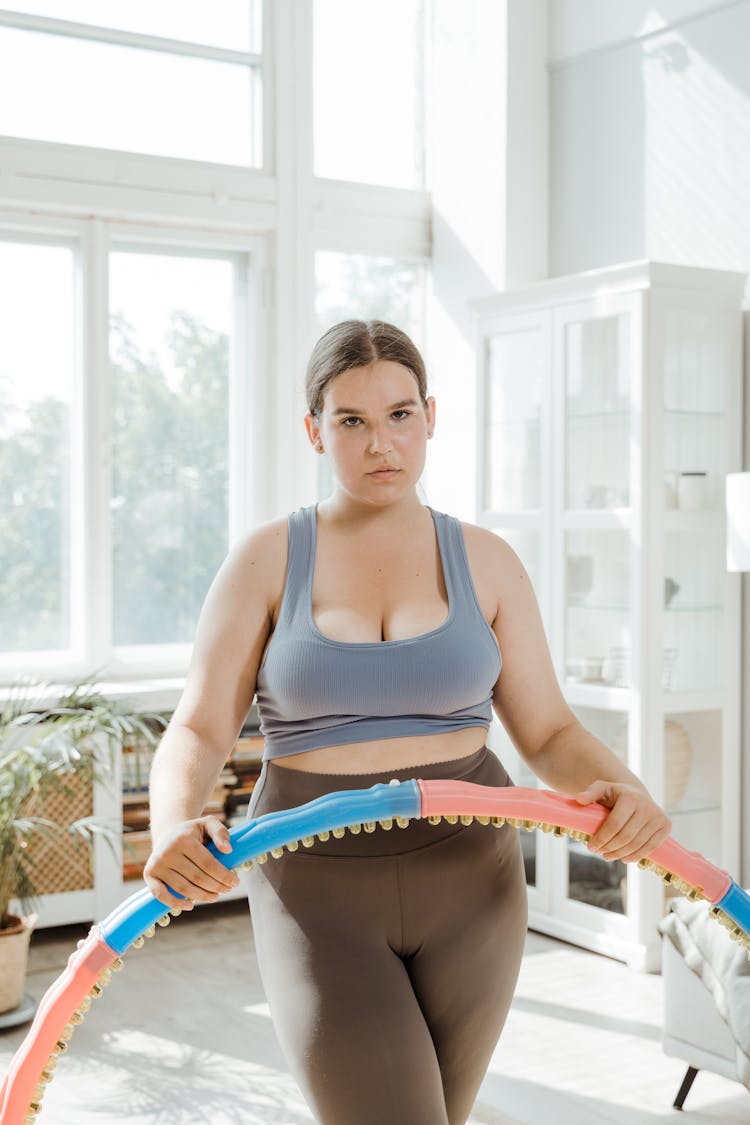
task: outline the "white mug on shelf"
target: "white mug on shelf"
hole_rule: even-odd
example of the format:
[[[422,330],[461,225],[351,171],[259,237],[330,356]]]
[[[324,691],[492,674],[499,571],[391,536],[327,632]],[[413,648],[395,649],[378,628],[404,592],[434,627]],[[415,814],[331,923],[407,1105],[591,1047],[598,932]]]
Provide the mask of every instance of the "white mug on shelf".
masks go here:
[[[705,509],[707,497],[707,473],[703,471],[680,472],[678,483],[678,507],[684,511],[700,511]]]

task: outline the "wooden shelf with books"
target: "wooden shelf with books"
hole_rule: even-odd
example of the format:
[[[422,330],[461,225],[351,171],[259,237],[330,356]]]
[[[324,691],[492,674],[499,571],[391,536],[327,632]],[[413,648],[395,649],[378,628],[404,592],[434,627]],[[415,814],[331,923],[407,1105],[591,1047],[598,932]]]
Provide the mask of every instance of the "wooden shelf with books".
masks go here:
[[[124,881],[140,879],[151,849],[149,826],[148,783],[154,750],[143,744],[133,742],[122,747],[122,877]],[[260,773],[263,750],[263,740],[255,725],[244,728],[203,810],[203,815],[214,814],[220,817],[229,825],[240,822],[245,818],[250,797]]]
[[[244,728],[228,762],[238,781],[228,796],[225,813],[229,826],[245,820],[250,799],[261,772],[264,741],[257,728]]]

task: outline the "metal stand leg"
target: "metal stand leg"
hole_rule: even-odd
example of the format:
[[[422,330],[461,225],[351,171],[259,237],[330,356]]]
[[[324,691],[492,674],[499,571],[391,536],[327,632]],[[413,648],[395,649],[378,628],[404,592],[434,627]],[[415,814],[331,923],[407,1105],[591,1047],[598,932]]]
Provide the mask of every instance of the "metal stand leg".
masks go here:
[[[698,1072],[696,1068],[689,1066],[684,1077],[680,1088],[673,1104],[674,1109],[682,1110],[684,1101],[689,1091]]]

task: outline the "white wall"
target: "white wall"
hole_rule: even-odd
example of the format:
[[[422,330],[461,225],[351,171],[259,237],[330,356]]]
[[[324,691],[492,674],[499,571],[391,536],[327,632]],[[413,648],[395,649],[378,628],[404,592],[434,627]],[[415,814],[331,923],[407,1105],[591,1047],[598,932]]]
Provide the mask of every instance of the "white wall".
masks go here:
[[[750,3],[701,4],[696,0],[623,4],[598,0],[556,0],[551,5],[549,48],[551,135],[550,273],[557,275],[642,257],[674,262],[743,270],[750,269],[750,224],[747,220],[747,202],[750,197]]]
[[[720,0],[629,0],[625,3],[620,0],[549,0],[549,24],[548,57],[551,64],[600,49],[609,50],[616,42],[627,41],[667,25],[674,26],[695,15],[726,7]]]
[[[550,92],[550,275],[555,276],[638,258],[750,271],[750,0],[715,3],[698,0],[656,0],[651,4],[613,0],[550,0],[548,53]],[[750,581],[743,578],[744,623],[743,821],[750,823]],[[750,313],[746,333],[745,420],[745,467],[750,467]],[[744,832],[743,878],[750,880],[750,831]]]
[[[430,350],[427,359],[437,406],[437,422],[425,476],[428,503],[464,518],[475,518],[475,438],[476,434],[474,328],[467,301],[500,289],[547,276],[547,143],[546,0],[434,0],[429,171],[433,203],[433,288],[428,305]]]

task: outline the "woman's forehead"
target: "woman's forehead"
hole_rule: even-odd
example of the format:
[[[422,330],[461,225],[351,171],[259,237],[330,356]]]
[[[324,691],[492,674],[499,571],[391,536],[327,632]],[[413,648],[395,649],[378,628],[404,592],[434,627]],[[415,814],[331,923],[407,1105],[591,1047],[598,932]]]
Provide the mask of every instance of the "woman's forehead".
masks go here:
[[[333,378],[326,389],[326,405],[339,407],[354,394],[374,402],[389,401],[394,396],[402,398],[418,398],[416,379],[408,368],[396,362],[388,360],[376,360],[372,364],[346,370]]]

